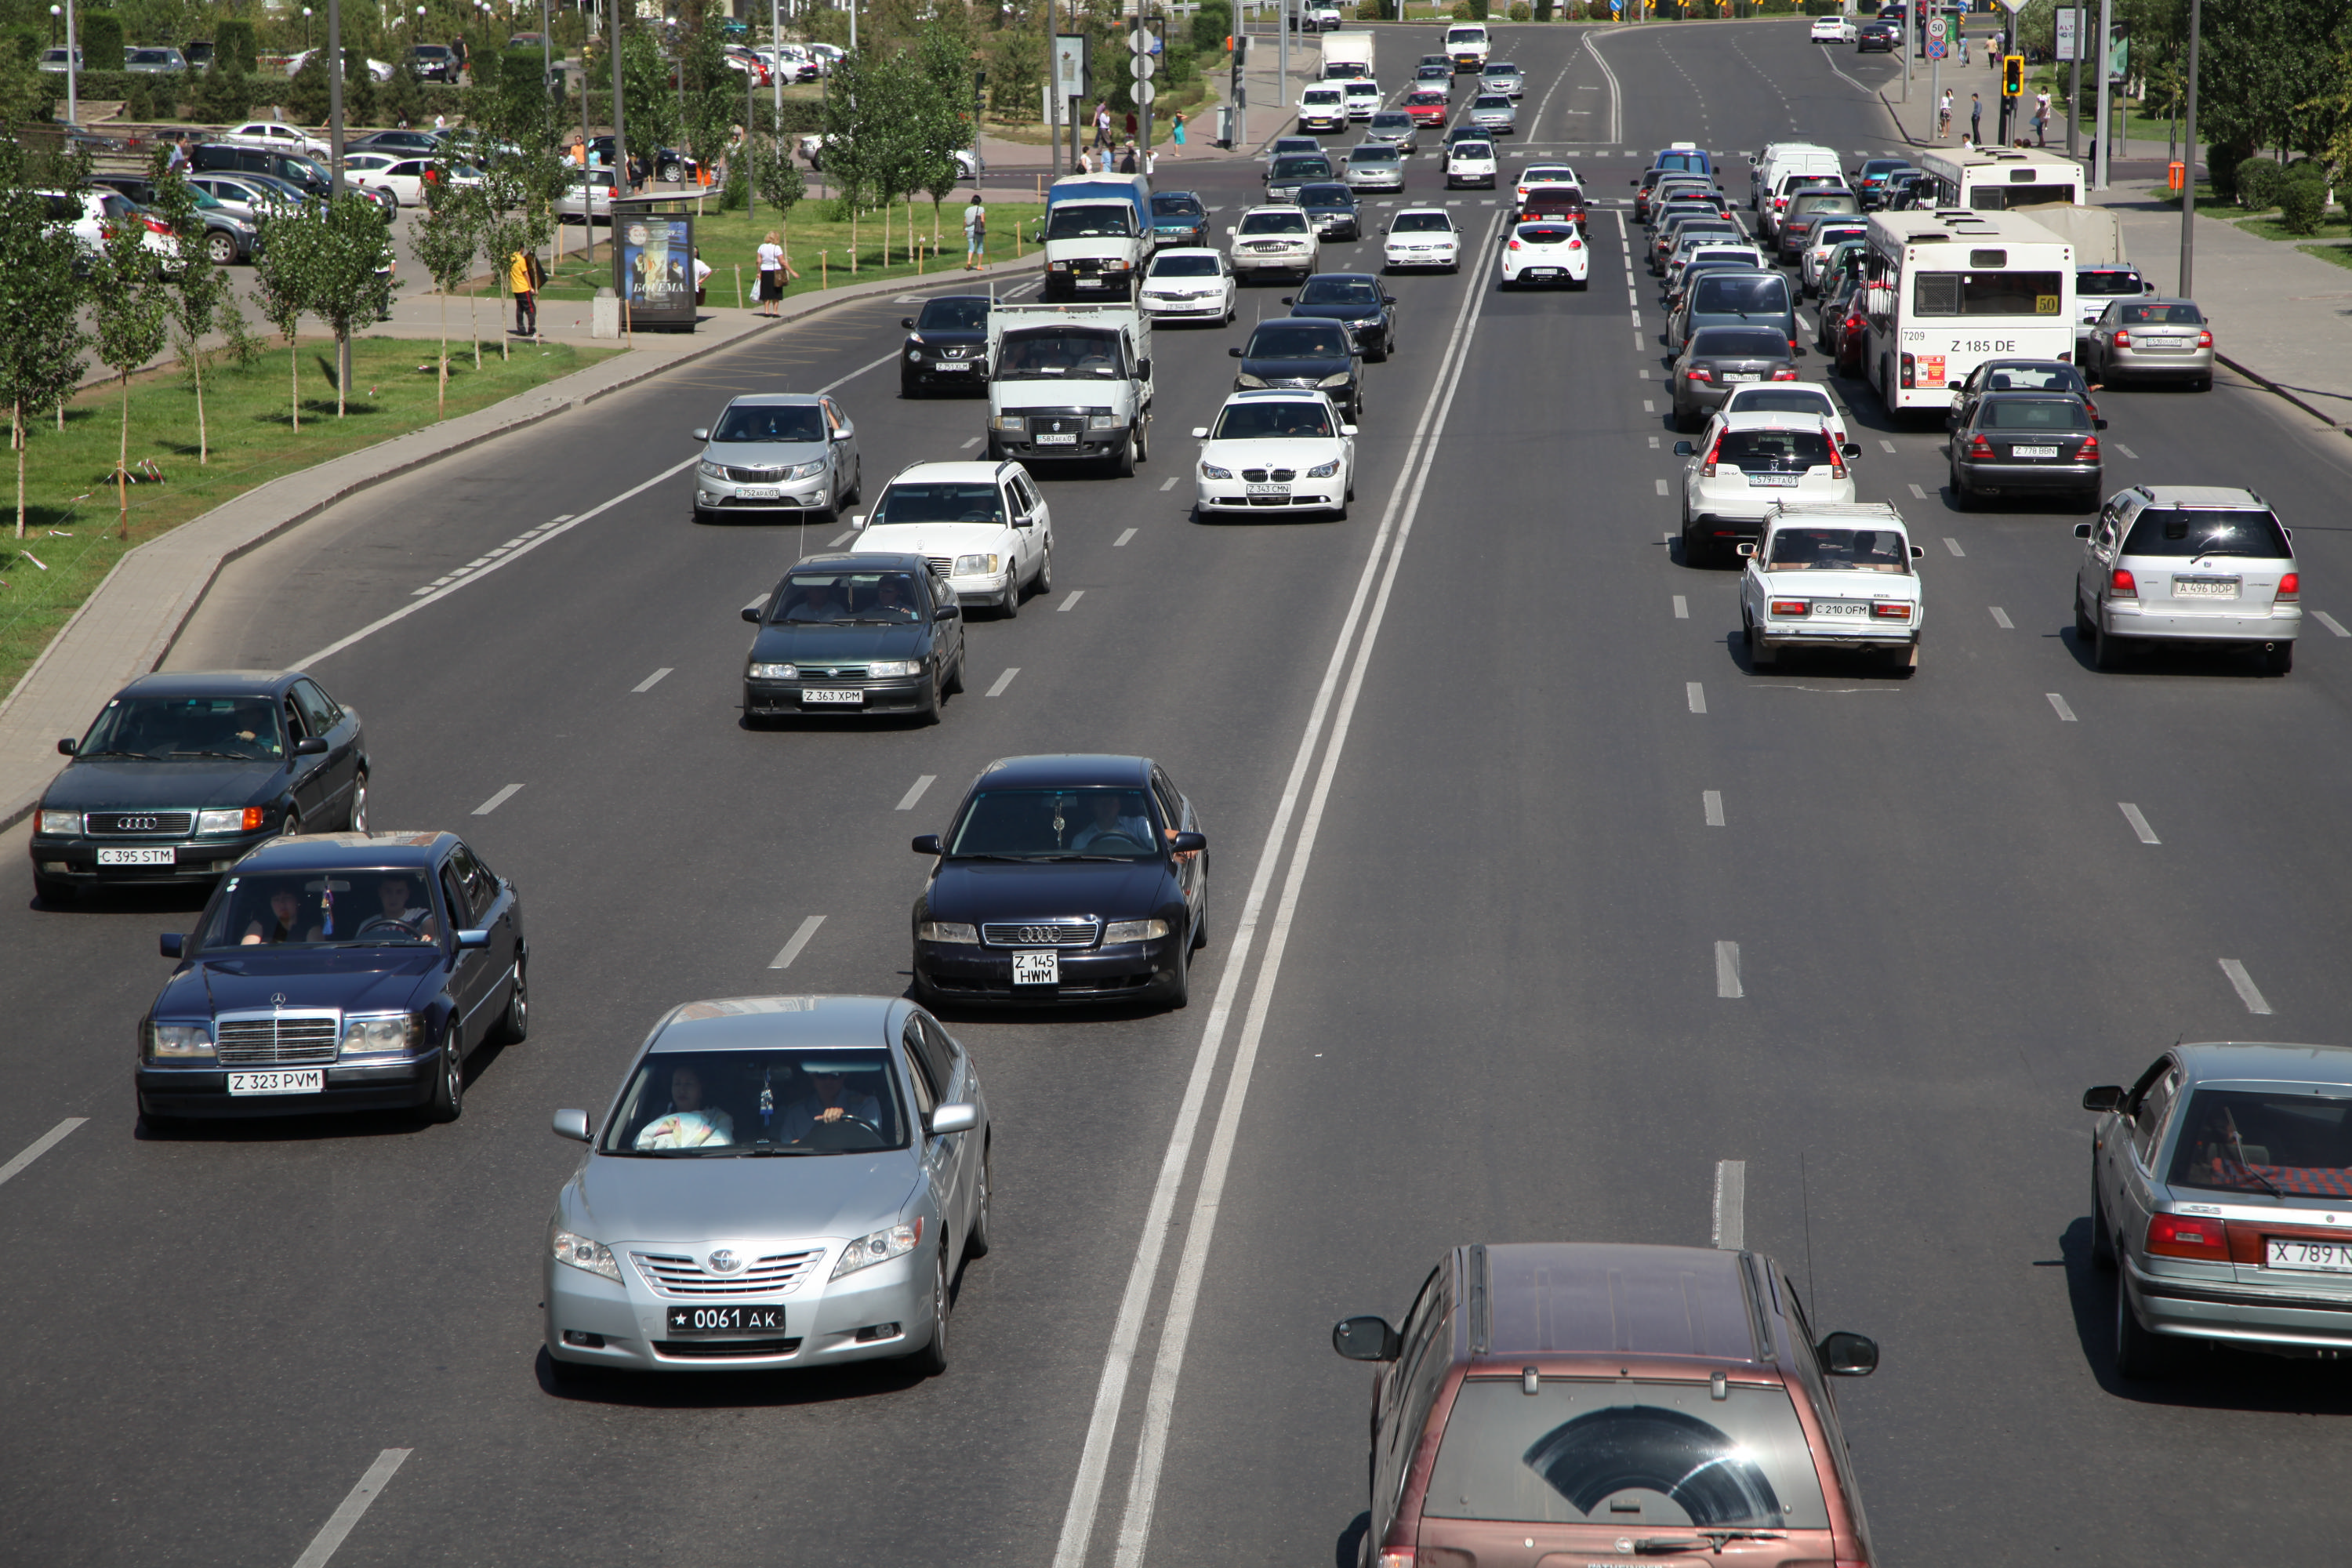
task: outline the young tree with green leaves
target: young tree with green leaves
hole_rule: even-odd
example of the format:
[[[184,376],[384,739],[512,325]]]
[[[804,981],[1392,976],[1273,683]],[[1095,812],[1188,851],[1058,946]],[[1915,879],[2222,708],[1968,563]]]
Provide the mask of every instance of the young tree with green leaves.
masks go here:
[[[751,183],[761,200],[770,205],[775,211],[780,242],[787,258],[790,255],[788,223],[790,211],[806,195],[805,182],[788,144],[782,137],[747,136],[746,150]]]
[[[378,321],[387,312],[393,283],[390,269],[392,252],[389,228],[373,205],[350,189],[323,205],[318,245],[308,268],[310,289],[309,310],[330,325],[337,344],[337,364],[348,363],[345,349],[355,327]],[[340,374],[337,378],[337,418],[345,417],[349,388]]]
[[[625,25],[622,39],[623,89],[625,125],[631,151],[653,167],[656,150],[682,140],[676,84],[670,61],[667,59],[650,28],[641,25]]]
[[[83,289],[77,274],[78,247],[71,238],[52,230],[46,200],[26,183],[14,178],[0,180],[0,315],[10,326],[0,337],[0,398],[6,402],[16,454],[16,538],[24,538],[26,454],[34,420],[70,395],[83,372],[87,339],[79,315]]]
[[[254,257],[254,272],[264,314],[283,336],[289,348],[292,429],[299,430],[299,353],[296,346],[300,318],[310,309],[312,288],[310,279],[314,258],[323,242],[324,217],[317,203],[282,208],[271,216],[265,245]]]
[[[121,391],[121,441],[116,472],[119,503],[118,538],[128,538],[127,496],[128,377],[163,350],[166,341],[169,289],[163,278],[161,255],[147,247],[151,231],[143,221],[133,218],[109,223],[101,248],[90,259],[90,297],[98,356],[118,375]]]
[[[472,188],[456,189],[446,181],[427,183],[427,208],[411,227],[411,242],[440,295],[441,336],[436,417],[446,416],[446,390],[448,374],[447,296],[469,282],[478,243],[481,205]],[[475,351],[478,368],[478,338]]]
[[[208,432],[204,398],[204,353],[201,341],[219,324],[224,311],[236,311],[226,272],[211,259],[205,224],[193,190],[181,169],[171,167],[161,150],[151,155],[150,173],[155,197],[149,209],[172,228],[182,258],[178,272],[167,275],[169,323],[182,363],[194,377],[200,466],[208,465]]]
[[[914,187],[929,195],[934,206],[934,247],[940,239],[940,205],[955,191],[959,174],[956,153],[977,145],[978,128],[974,118],[971,40],[966,31],[940,15],[925,19],[918,37],[916,58],[921,79],[919,107],[917,173]]]

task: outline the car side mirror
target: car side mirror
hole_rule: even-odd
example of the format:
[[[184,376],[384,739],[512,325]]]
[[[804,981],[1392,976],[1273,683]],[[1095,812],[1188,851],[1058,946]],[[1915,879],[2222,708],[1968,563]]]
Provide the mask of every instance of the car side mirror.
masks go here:
[[[910,317],[901,319],[901,329],[912,331],[915,326],[915,319]]]
[[[2104,430],[2108,427],[2108,421],[2102,417],[2094,419],[2095,429]]]
[[[692,437],[695,441],[707,443],[709,438],[709,430],[706,427],[698,427],[692,431]]]
[[[1696,456],[1696,445],[1688,440],[1677,440],[1673,448],[1674,455],[1685,457]]]
[[[755,625],[760,623],[761,618],[762,605],[745,606],[740,612],[740,616],[743,621]]]
[[[1210,434],[1207,426],[1194,426],[1190,433],[1194,439],[1206,439]]]
[[[587,1111],[578,1109],[562,1109],[555,1111],[551,1119],[551,1130],[557,1136],[585,1143],[591,1140],[592,1132]]]
[[[1915,544],[1909,546],[1910,558],[1914,560],[1923,559],[1926,553],[1924,548]]]
[[[159,936],[159,951],[162,957],[176,960],[183,957],[185,942],[184,934],[177,932],[165,932]]]
[[[2126,1100],[2126,1091],[2120,1086],[2106,1085],[2095,1087],[2085,1090],[2082,1098],[2082,1107],[2086,1110],[2100,1113],[2123,1110]]]
[[[935,609],[933,617],[935,621],[944,621],[955,618],[960,612],[960,605],[953,601],[941,601]]]
[[[1229,357],[1239,359],[1244,357],[1244,349],[1237,346],[1229,348]]]
[[[1847,458],[1852,458],[1857,457],[1862,449],[1857,442],[1848,441],[1841,444],[1841,454]]]
[[[57,742],[57,750],[59,754],[71,757],[78,753],[78,741],[72,738],[61,738]]]
[[[1340,433],[1343,437],[1354,437],[1358,433],[1359,426],[1353,424],[1341,424],[1340,428]]]
[[[2087,541],[2092,537],[2092,525],[2086,522],[2074,525],[2073,532],[2076,539]]]
[[[327,743],[323,738],[312,736],[303,738],[296,742],[292,751],[294,756],[323,755],[328,750]]]
[[[1152,375],[1152,360],[1148,355],[1138,360],[1137,369],[1139,379],[1150,380]]]
[[[1204,851],[1208,846],[1204,834],[1193,831],[1183,831],[1176,834],[1168,843],[1171,855],[1179,855]]]
[[[1280,297],[1280,302],[1286,306],[1292,306],[1295,302],[1294,297],[1290,296]]]
[[[847,521],[847,526],[854,531],[860,531],[866,525],[867,514],[854,514]]]
[[[912,852],[922,855],[939,856],[943,853],[940,838],[937,834],[927,834],[913,837],[910,846]]]
[[[1757,548],[1755,542],[1749,541],[1735,542],[1735,552],[1741,557],[1754,557]]]
[[[960,1102],[941,1105],[936,1108],[927,1119],[926,1129],[929,1134],[937,1136],[971,1131],[977,1127],[978,1116],[976,1106]]]
[[[456,945],[459,952],[486,951],[490,944],[490,931],[487,929],[481,928],[459,929],[455,934]]]
[[[832,430],[831,437],[834,442],[845,442],[854,438],[854,426],[844,425]]]
[[[1362,1362],[1385,1363],[1399,1360],[1402,1348],[1402,1336],[1383,1319],[1373,1314],[1347,1318],[1334,1325],[1331,1335],[1334,1351],[1345,1359]]]
[[[1824,1372],[1832,1376],[1867,1376],[1877,1368],[1880,1357],[1879,1348],[1874,1341],[1856,1333],[1838,1330],[1826,1335],[1815,1348]]]

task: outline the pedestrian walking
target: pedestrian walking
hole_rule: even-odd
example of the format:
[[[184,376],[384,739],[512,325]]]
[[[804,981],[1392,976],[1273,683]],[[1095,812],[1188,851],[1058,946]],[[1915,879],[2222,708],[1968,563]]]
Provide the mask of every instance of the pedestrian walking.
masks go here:
[[[445,114],[436,112],[434,122],[436,133],[445,132],[446,128],[446,119]]]
[[[514,296],[516,310],[515,335],[538,340],[536,297],[545,280],[545,273],[535,254],[526,249],[519,249],[510,254],[509,282]]]
[[[780,304],[784,293],[786,264],[778,232],[771,229],[756,250],[756,261],[759,281],[757,293],[762,314],[775,316],[780,314]]]
[[[1091,174],[1095,172],[1092,152],[1082,148],[1079,153],[1078,160],[1079,173],[1084,174]]]
[[[1183,113],[1180,110],[1174,113],[1171,122],[1171,156],[1180,156],[1186,144],[1187,128]]]
[[[2037,95],[2035,111],[2032,121],[2036,146],[2046,146],[2046,128],[2049,120],[2052,101],[2050,93],[2045,90]]]
[[[696,304],[698,309],[706,304],[707,281],[714,269],[702,258],[698,246],[693,252],[692,268]]]
[[[1971,91],[1970,142],[1972,145],[1981,145],[1981,118],[1983,108],[1980,94]]]
[[[1135,111],[1129,110],[1125,117],[1125,129],[1127,141],[1132,144],[1139,139],[1139,120]]]
[[[1951,121],[1954,103],[1954,91],[1948,88],[1943,92],[1938,105],[1937,121],[1937,135],[1940,140],[1950,135]]]
[[[985,269],[986,211],[982,195],[976,191],[970,200],[963,220],[967,247],[967,258],[963,268],[968,270]]]
[[[1131,174],[1138,172],[1137,149],[1134,142],[1129,142],[1123,149],[1118,171],[1122,174]]]
[[[1107,101],[1098,101],[1095,116],[1095,147],[1107,153],[1111,148],[1111,119]]]

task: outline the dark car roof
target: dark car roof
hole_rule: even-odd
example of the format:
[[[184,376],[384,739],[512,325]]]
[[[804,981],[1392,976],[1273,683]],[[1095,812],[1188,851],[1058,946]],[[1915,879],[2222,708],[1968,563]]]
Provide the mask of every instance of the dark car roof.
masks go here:
[[[215,671],[181,671],[154,673],[139,677],[123,687],[118,696],[275,696],[280,694],[301,672],[240,669]]]
[[[1099,753],[1056,753],[997,759],[983,769],[980,778],[993,787],[1067,787],[1095,785],[1139,785],[1148,783],[1152,764],[1149,758]]]
[[[327,869],[360,865],[388,868],[428,868],[448,848],[458,843],[457,836],[445,830],[320,833],[274,838],[256,847],[236,863],[236,874],[286,870]]]
[[[1474,1347],[1484,1328],[1485,1356],[1511,1360],[1534,1355],[1591,1355],[1607,1358],[1690,1358],[1754,1363],[1774,1360],[1769,1343],[1760,1346],[1743,1253],[1709,1247],[1601,1243],[1496,1244],[1486,1247],[1487,1323],[1470,1325]]]
[[[861,567],[894,567],[920,574],[928,569],[925,558],[918,552],[839,552],[805,556],[795,562],[791,570],[797,571],[806,568],[837,569],[854,563]]]

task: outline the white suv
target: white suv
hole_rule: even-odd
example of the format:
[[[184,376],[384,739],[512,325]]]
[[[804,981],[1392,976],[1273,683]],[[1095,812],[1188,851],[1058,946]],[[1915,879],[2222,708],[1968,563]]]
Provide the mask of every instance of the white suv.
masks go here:
[[[2074,595],[2077,643],[2089,644],[2096,668],[2115,668],[2126,638],[2251,647],[2270,674],[2288,673],[2302,621],[2299,566],[2289,533],[2258,493],[2237,488],[2141,485],[2119,492],[2106,502],[2096,523],[2076,525],[2075,535],[2084,541]]]
[[[856,553],[908,553],[924,555],[935,574],[946,577],[962,605],[991,604],[1003,618],[1016,616],[1024,595],[1051,590],[1053,538],[1049,507],[1020,462],[921,461],[889,479],[868,516],[850,519],[859,534],[851,550]]]
[[[1281,205],[1255,206],[1244,212],[1230,234],[1228,257],[1235,276],[1269,272],[1294,273],[1302,280],[1319,268],[1319,240],[1307,215],[1297,205]]]
[[[1784,502],[1853,503],[1855,485],[1846,459],[1859,450],[1854,443],[1839,441],[1824,417],[1802,413],[1774,411],[1722,415],[1709,422],[1704,446],[1689,441],[1675,442],[1675,454],[1686,458],[1681,507],[1683,564],[1695,566],[1711,558],[1724,546],[1758,538],[1766,511]]]

